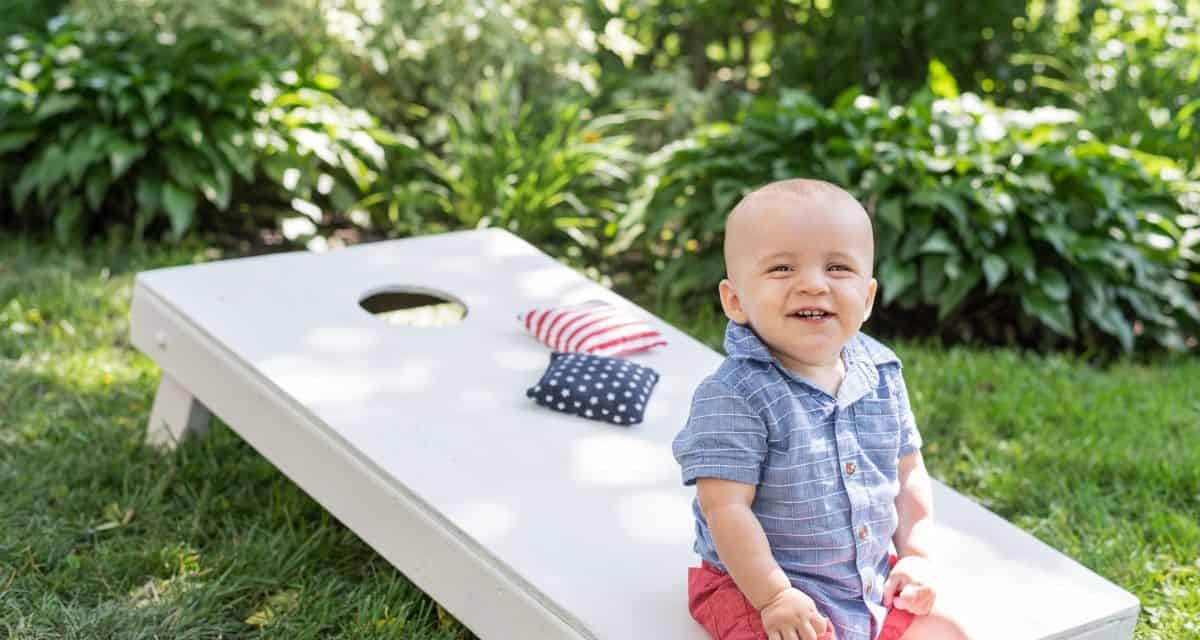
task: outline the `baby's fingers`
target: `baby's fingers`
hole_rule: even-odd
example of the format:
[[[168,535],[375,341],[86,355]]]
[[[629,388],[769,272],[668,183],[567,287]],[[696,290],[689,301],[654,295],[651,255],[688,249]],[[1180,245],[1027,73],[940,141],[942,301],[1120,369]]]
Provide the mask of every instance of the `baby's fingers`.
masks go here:
[[[886,607],[892,607],[892,601],[896,596],[909,582],[909,578],[902,573],[896,572],[892,572],[889,576],[884,585],[883,590],[883,605]]]
[[[811,626],[814,632],[814,637],[819,637],[824,634],[829,624],[829,620],[823,616],[818,615],[818,616],[809,618],[808,622]]]
[[[906,610],[918,615],[927,615],[932,609],[934,597],[934,591],[926,587],[913,584],[908,584],[901,592],[895,603],[896,608]]]
[[[817,636],[811,633],[811,627],[805,623],[801,623],[799,628],[785,627],[769,632],[768,635],[769,640],[816,640]]]

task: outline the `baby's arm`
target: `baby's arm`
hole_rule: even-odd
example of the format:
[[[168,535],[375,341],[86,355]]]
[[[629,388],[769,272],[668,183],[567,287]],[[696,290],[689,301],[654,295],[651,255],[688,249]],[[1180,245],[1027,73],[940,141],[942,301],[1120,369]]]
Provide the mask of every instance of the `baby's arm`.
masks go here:
[[[921,615],[930,614],[936,595],[928,559],[931,553],[933,530],[931,481],[923,463],[923,459],[919,450],[900,458],[898,471],[899,491],[895,501],[898,517],[898,525],[893,539],[899,558],[884,587],[884,606],[891,606],[894,599],[896,607]]]
[[[719,557],[741,590],[755,607],[760,609],[776,595],[792,585],[772,556],[765,533],[750,507],[757,491],[754,485],[714,478],[699,478],[696,485],[699,502],[710,529]]]
[[[814,639],[825,630],[826,622],[810,597],[792,587],[789,580],[772,555],[765,532],[750,507],[756,494],[756,485],[715,478],[699,478],[696,483],[698,499],[711,533],[719,556],[737,585],[753,606],[761,612],[764,628],[769,637],[791,638],[793,631],[804,640]]]
[[[899,557],[914,556],[929,558],[932,546],[933,526],[932,490],[930,478],[924,464],[920,450],[900,458],[898,470],[899,490],[895,503],[898,515],[898,525],[893,538]]]

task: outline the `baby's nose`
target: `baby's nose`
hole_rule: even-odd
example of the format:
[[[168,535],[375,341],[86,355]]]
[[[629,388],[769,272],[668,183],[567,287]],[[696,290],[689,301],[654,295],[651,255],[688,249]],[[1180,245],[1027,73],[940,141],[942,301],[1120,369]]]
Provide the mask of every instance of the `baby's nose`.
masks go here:
[[[801,270],[794,279],[793,289],[795,292],[811,294],[825,292],[828,288],[826,280],[822,272],[814,270]]]

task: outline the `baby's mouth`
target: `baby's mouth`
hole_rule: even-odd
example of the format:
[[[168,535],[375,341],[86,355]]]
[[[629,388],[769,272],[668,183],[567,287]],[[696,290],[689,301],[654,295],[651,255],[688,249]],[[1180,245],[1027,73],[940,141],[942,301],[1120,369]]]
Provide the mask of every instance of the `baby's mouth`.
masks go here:
[[[789,317],[812,321],[817,321],[832,318],[835,314],[828,311],[817,309],[805,309],[797,311],[788,314]]]

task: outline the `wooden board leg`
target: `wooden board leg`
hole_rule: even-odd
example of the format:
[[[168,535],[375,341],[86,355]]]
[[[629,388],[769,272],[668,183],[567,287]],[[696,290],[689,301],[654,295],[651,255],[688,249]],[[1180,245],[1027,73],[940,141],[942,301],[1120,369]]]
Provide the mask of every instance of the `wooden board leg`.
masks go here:
[[[210,411],[164,370],[161,375],[147,430],[146,442],[151,446],[165,450],[174,449],[188,433],[202,434],[207,431],[211,417]]]

